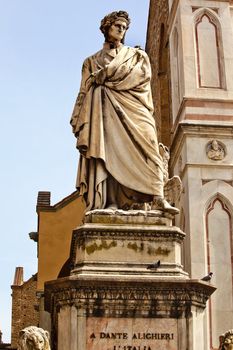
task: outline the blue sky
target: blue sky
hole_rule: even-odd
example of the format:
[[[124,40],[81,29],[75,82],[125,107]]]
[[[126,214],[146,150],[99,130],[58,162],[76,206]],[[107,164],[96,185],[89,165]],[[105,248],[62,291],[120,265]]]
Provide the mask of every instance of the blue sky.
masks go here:
[[[145,45],[149,0],[89,0],[85,1],[71,0],[0,0],[0,120],[0,158],[1,162],[0,175],[0,216],[1,222],[0,279],[0,328],[5,342],[10,342],[11,298],[11,286],[16,266],[24,266],[24,280],[31,277],[37,270],[36,243],[29,239],[28,233],[37,230],[36,199],[39,190],[51,191],[52,204],[54,204],[75,190],[75,184],[78,159],[78,153],[75,148],[75,139],[72,134],[69,122],[73,107],[80,86],[80,73],[83,60],[101,48],[103,43],[103,36],[99,29],[100,20],[108,13],[117,10],[126,10],[129,14],[132,22],[127,34],[125,43],[130,46]]]

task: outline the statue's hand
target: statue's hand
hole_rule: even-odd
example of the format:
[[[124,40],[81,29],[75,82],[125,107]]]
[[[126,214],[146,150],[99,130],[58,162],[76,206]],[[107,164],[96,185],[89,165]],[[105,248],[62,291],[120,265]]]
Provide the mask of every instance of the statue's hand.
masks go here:
[[[92,73],[91,76],[96,84],[99,85],[103,85],[104,82],[106,78],[107,72],[107,67],[100,69],[97,71]]]

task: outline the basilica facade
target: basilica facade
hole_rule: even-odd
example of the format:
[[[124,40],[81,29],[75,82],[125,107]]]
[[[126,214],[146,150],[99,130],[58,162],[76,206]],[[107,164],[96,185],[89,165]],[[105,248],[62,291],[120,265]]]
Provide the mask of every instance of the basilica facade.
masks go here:
[[[148,27],[146,49],[150,57],[153,73],[152,87],[159,135],[161,142],[169,146],[171,151],[170,166],[171,174],[179,175],[182,181],[183,189],[179,202],[180,214],[175,223],[187,234],[183,250],[183,263],[186,270],[194,280],[213,271],[211,283],[218,288],[211,298],[204,316],[200,320],[203,324],[204,349],[219,349],[219,336],[233,326],[232,255],[233,175],[233,140],[232,136],[233,124],[233,3],[229,1],[185,0],[151,0]]]

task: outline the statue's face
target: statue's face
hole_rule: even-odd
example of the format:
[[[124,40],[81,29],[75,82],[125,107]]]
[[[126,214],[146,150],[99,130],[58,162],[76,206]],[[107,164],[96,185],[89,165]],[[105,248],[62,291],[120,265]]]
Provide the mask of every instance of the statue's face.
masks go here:
[[[42,336],[41,335],[37,335],[32,338],[34,339],[28,339],[28,344],[30,349],[37,350],[44,350],[44,340]]]
[[[227,337],[224,342],[224,347],[223,345],[224,350],[233,350],[233,335],[231,335]]]
[[[124,37],[126,31],[127,25],[125,21],[121,19],[117,19],[111,26],[109,29],[108,34],[108,39],[110,42],[114,42],[117,41],[121,42]]]
[[[212,148],[217,151],[218,149],[218,143],[215,139],[212,143]]]
[[[36,347],[36,350],[43,350],[44,348],[44,341],[43,337],[39,334],[38,333],[36,344],[35,343]]]

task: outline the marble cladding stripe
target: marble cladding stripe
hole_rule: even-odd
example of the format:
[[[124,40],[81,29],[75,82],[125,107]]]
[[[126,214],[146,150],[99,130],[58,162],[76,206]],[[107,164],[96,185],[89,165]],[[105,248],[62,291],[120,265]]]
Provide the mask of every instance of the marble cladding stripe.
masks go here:
[[[212,108],[209,106],[188,107],[187,105],[186,110],[186,114],[195,114],[212,115],[216,115],[231,116],[232,118],[233,114],[233,106],[228,106],[228,108],[225,107],[224,109],[220,107],[221,108],[218,108],[214,107]]]
[[[185,116],[185,120],[201,120],[218,121],[226,121],[233,122],[233,115],[224,115],[216,114],[218,115],[204,114],[186,114]]]

